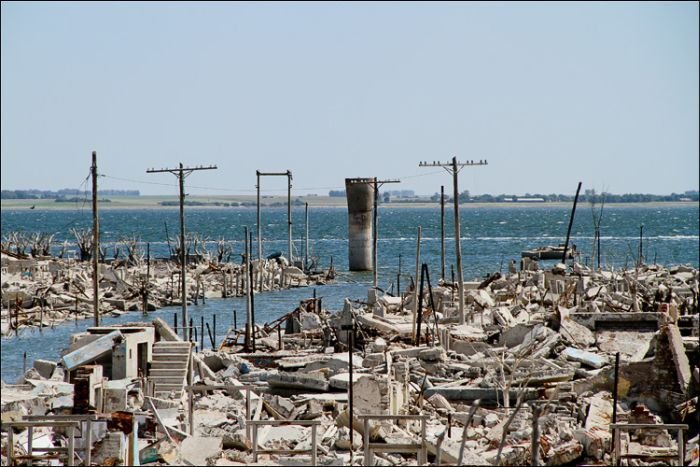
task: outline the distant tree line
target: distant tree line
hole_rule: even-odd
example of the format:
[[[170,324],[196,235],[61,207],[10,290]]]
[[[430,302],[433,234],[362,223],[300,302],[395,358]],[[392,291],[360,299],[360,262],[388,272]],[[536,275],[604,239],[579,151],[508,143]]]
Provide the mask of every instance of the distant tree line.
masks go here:
[[[634,194],[620,194],[602,193],[598,194],[593,190],[586,190],[584,193],[579,195],[579,202],[585,202],[600,203],[604,201],[607,203],[628,203],[649,202],[700,201],[700,193],[695,190],[690,190],[683,193],[672,193],[668,195],[642,194],[638,193]],[[479,203],[502,202],[574,202],[575,195],[527,193],[523,195],[500,194],[498,195],[484,194],[480,195],[472,195],[466,190],[459,194],[459,203]],[[440,193],[435,193],[429,199],[434,202],[439,202],[440,198]],[[452,202],[452,197],[445,196],[446,201]]]
[[[30,189],[25,190],[2,190],[0,194],[0,199],[59,199],[78,196],[84,197],[91,195],[90,191],[74,189],[62,189],[57,191]],[[103,196],[140,196],[140,190],[98,190],[98,195]]]

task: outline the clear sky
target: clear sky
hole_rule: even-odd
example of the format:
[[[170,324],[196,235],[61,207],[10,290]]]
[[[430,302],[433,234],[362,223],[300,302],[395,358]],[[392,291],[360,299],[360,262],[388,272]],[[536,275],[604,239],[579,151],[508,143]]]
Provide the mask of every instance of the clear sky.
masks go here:
[[[442,170],[417,168],[420,160],[487,159],[489,166],[463,169],[459,187],[475,193],[574,193],[577,185],[613,193],[642,192],[665,194],[699,188],[698,2],[618,3],[319,3],[61,3],[1,2],[1,189],[55,189],[80,187],[88,176],[92,150],[97,150],[101,188],[140,190],[142,194],[176,194],[175,177],[169,174],[145,174],[147,168],[216,164],[219,170],[197,172],[187,179],[189,194],[253,194],[256,171],[293,171],[294,194],[319,193],[344,188],[345,177],[401,178],[403,182],[387,189],[413,189],[424,195],[451,188],[451,177]],[[285,191],[285,179],[265,179],[262,190],[274,194]]]

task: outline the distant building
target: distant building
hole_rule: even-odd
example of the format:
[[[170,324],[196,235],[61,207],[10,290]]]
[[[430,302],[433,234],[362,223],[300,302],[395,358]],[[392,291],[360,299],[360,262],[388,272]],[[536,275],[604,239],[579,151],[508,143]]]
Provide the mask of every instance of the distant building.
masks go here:
[[[517,197],[517,202],[537,203],[541,202],[545,202],[545,199],[540,197],[526,197],[528,198],[523,197],[519,197],[518,199]]]

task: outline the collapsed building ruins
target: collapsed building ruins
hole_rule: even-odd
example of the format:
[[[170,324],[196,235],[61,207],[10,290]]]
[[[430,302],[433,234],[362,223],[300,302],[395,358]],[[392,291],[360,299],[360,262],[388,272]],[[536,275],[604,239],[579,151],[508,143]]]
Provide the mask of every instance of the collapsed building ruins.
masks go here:
[[[240,342],[241,330],[232,330],[224,340],[198,352],[162,319],[113,327],[92,327],[73,337],[59,361],[38,360],[16,385],[2,383],[2,465],[50,459],[69,465],[487,465],[698,465],[698,390],[700,386],[698,336],[698,270],[686,267],[647,266],[627,271],[594,271],[576,263],[570,272],[562,265],[543,271],[530,264],[524,271],[493,275],[481,282],[465,283],[465,324],[460,324],[457,283],[415,284],[398,297],[371,290],[363,301],[346,301],[343,310],[331,313],[312,298],[274,322],[255,326],[253,342]]]

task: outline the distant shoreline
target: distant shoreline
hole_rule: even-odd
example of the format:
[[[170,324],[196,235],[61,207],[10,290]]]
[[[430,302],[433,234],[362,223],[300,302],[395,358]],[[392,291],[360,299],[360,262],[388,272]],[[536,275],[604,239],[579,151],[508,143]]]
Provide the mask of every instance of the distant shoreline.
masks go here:
[[[109,203],[99,203],[99,210],[132,209],[178,210],[179,206],[165,206],[158,204],[164,201],[173,202],[178,200],[177,196],[140,196],[138,197],[109,197]],[[35,210],[84,210],[91,211],[91,199],[78,203],[58,203],[50,199],[1,200],[0,206],[1,210],[28,210],[33,206]],[[494,202],[490,203],[462,203],[459,208],[472,209],[497,208],[502,209],[527,208],[572,208],[573,202],[538,202],[534,203],[512,202]],[[649,202],[619,203],[606,203],[605,207],[632,208],[694,207],[700,208],[700,204],[695,201],[674,201],[660,202]],[[293,199],[308,203],[310,208],[347,209],[345,197],[298,196]],[[195,196],[188,197],[188,201],[207,203],[255,203],[255,196],[242,196],[220,197]],[[416,208],[427,209],[439,209],[439,204],[431,202],[392,202],[379,204],[380,210]],[[263,198],[263,209],[286,209],[286,197],[277,196]],[[229,206],[211,205],[190,206],[185,205],[186,209],[234,210],[245,209],[257,209],[253,206]],[[590,203],[579,203],[578,209],[589,208]],[[446,202],[445,210],[453,210],[453,204]],[[272,203],[283,203],[275,206],[264,205]],[[293,205],[293,208],[300,208],[304,205]]]

